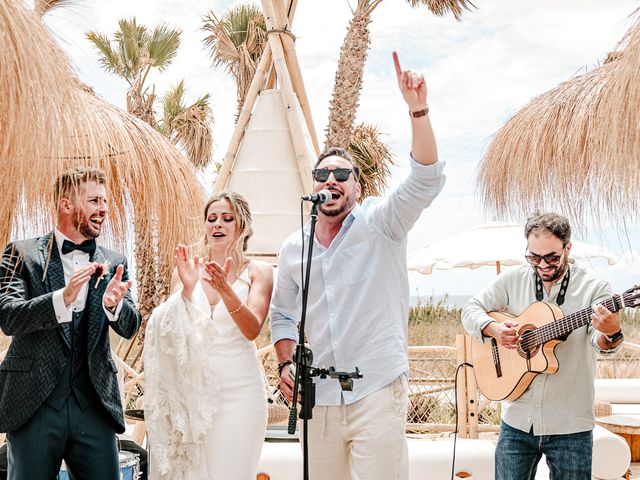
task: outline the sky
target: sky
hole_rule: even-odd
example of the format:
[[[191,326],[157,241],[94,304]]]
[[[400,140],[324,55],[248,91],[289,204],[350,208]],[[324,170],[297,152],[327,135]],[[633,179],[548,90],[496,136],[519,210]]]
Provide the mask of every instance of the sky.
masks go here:
[[[402,66],[426,75],[431,120],[437,140],[440,160],[446,162],[447,182],[439,197],[423,214],[409,236],[408,252],[498,217],[482,208],[473,178],[477,167],[493,136],[506,121],[534,97],[598,65],[616,46],[633,21],[632,13],[640,6],[636,0],[539,0],[474,0],[476,7],[457,22],[451,15],[436,18],[425,7],[413,9],[404,0],[384,0],[372,15],[371,43],[356,120],[376,124],[397,159],[390,183],[395,186],[406,174],[411,137],[406,107],[397,88],[391,52],[398,51]],[[52,11],[45,18],[45,24],[67,54],[79,77],[103,98],[124,109],[126,82],[101,70],[97,54],[84,35],[88,30],[107,34],[116,30],[118,18],[134,18],[151,28],[163,23],[182,29],[182,43],[176,60],[166,71],[150,76],[160,94],[184,77],[190,99],[210,93],[214,115],[214,161],[222,160],[232,133],[236,104],[234,83],[223,71],[214,69],[202,45],[202,17],[211,11],[219,16],[239,1],[219,0],[76,0],[73,5]],[[319,139],[323,141],[330,101],[341,46],[356,0],[299,0],[292,30],[297,37],[296,47]],[[616,291],[624,290],[637,282],[640,271],[640,224],[630,224],[628,235],[622,235],[610,226],[598,229],[585,225],[576,226],[578,239],[607,246],[622,258],[615,266],[607,266],[605,261],[593,260],[586,263],[611,282]],[[412,295],[469,295],[478,291],[496,274],[494,269],[486,267],[475,270],[435,271],[432,275],[410,274]],[[526,218],[512,218],[522,224]]]

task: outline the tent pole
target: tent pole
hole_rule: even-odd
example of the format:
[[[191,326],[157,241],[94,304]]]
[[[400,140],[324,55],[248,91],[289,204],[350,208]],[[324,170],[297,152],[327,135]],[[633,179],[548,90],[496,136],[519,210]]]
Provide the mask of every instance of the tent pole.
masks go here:
[[[287,67],[281,37],[287,34],[279,33],[274,34],[268,34],[268,40],[271,47],[274,65],[276,70],[281,87],[287,120],[295,153],[302,184],[305,191],[311,191],[312,187],[310,171],[313,160],[307,147],[302,128],[297,113],[298,100],[293,88]],[[277,30],[283,27],[276,24],[272,0],[262,0],[263,10],[265,13],[265,21],[267,25],[267,31],[272,30]]]
[[[313,120],[310,109],[309,101],[301,74],[300,66],[295,48],[294,40],[290,35],[280,35],[284,49],[284,53],[294,92],[296,92],[312,141],[316,156],[320,154],[320,148]],[[286,27],[285,14],[283,0],[273,0],[274,11],[277,23],[283,27]],[[294,10],[298,0],[293,0],[292,6],[292,10]]]

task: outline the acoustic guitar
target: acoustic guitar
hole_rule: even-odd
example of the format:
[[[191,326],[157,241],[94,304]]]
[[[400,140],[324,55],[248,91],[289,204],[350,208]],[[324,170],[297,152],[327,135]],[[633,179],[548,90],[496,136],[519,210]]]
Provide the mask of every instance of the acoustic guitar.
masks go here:
[[[542,302],[534,302],[520,316],[516,317],[503,313],[491,312],[488,314],[499,323],[509,320],[518,322],[519,345],[515,350],[502,347],[493,337],[484,342],[473,337],[471,349],[474,371],[479,389],[489,400],[514,400],[519,398],[538,374],[553,374],[558,370],[559,364],[554,352],[556,346],[563,341],[573,331],[590,323],[593,310],[589,307],[564,317],[558,306]],[[635,286],[622,294],[613,296],[601,303],[611,312],[616,312],[625,307],[638,307],[640,303],[640,286]]]

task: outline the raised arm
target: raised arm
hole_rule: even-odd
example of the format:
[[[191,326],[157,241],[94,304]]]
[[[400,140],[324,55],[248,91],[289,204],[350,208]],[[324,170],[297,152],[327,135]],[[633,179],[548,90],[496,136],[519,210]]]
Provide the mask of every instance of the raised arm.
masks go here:
[[[402,70],[397,53],[393,51],[393,59],[399,87],[403,97],[408,107],[411,121],[412,135],[412,156],[419,163],[426,165],[435,164],[438,160],[436,142],[429,118],[428,111],[426,82],[423,75],[409,70]]]
[[[273,284],[273,275],[269,268],[264,264],[253,262],[250,267],[250,273],[252,281],[248,299],[246,303],[238,297],[228,280],[229,273],[232,267],[232,259],[228,257],[223,266],[213,261],[204,263],[206,275],[202,279],[218,292],[229,314],[245,337],[249,340],[255,340],[259,334],[267,316]]]

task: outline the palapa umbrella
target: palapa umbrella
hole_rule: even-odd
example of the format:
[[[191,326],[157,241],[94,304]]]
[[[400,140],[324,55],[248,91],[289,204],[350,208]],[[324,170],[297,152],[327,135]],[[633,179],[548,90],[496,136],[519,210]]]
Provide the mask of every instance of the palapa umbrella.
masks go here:
[[[191,242],[199,230],[203,193],[188,159],[149,125],[100,99],[88,91],[73,74],[66,58],[46,30],[37,14],[27,8],[18,0],[0,1],[0,141],[0,165],[3,173],[0,182],[3,194],[0,198],[0,243],[4,244],[11,236],[21,236],[21,230],[44,232],[53,225],[52,180],[62,169],[80,165],[97,167],[106,170],[111,201],[106,243],[118,249],[129,244],[128,225],[135,225],[135,234],[138,289],[142,310],[149,309],[166,291],[173,261],[173,250],[178,242]]]
[[[509,266],[522,264],[526,262],[524,255],[527,244],[524,234],[524,227],[514,223],[491,222],[477,226],[461,233],[436,242],[414,252],[407,257],[408,269],[417,271],[424,274],[431,274],[434,269],[448,270],[455,268],[466,268],[473,269],[485,266],[494,266],[499,274],[502,265]],[[611,251],[603,247],[572,240],[570,259],[583,259],[604,257],[611,266],[618,261],[618,257]]]
[[[480,164],[478,176],[480,190],[486,206],[502,215],[526,215],[535,210],[560,210],[567,213],[578,225],[589,216],[601,225],[605,219],[623,225],[640,216],[640,77],[640,23],[636,22],[621,43],[622,50],[609,55],[606,63],[539,96],[514,115],[497,133]]]

